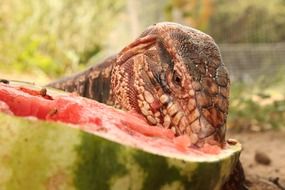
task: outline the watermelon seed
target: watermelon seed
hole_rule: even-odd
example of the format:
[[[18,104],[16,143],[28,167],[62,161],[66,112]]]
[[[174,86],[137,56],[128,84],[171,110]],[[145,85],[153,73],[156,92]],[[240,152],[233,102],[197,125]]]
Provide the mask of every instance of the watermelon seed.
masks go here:
[[[46,88],[42,88],[40,91],[40,95],[42,96],[46,96],[47,94],[47,89]]]
[[[51,109],[47,115],[52,116],[56,114],[57,114],[58,110],[55,108],[53,109]]]
[[[0,82],[5,84],[9,84],[9,81],[6,79],[0,79]]]
[[[227,142],[229,145],[235,145],[239,142],[235,139],[228,139]]]

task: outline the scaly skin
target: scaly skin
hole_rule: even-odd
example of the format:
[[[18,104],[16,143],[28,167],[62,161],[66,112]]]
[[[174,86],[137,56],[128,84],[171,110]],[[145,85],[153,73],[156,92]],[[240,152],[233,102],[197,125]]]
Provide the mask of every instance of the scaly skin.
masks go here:
[[[98,101],[112,105],[125,110],[132,110],[144,116],[149,124],[171,129],[178,135],[186,134],[190,137],[193,147],[201,147],[204,143],[223,145],[225,140],[225,127],[228,110],[228,100],[230,83],[228,73],[223,63],[219,49],[211,37],[199,31],[192,28],[173,23],[159,23],[146,29],[139,38],[122,50],[119,54],[108,59],[100,65],[91,68],[77,75],[49,84],[49,86],[69,91],[75,91],[80,95],[98,100]],[[240,177],[233,175],[230,183],[226,184],[224,189],[243,189],[240,180],[244,180],[243,170],[238,168],[234,170]]]
[[[188,134],[191,138],[193,145],[201,146],[206,142],[211,144],[216,143],[223,144],[225,135],[225,126],[228,107],[229,79],[227,71],[221,59],[221,56],[218,48],[211,37],[194,29],[180,25],[171,23],[161,23],[150,27],[134,42],[122,50],[119,54],[108,59],[102,64],[91,68],[77,75],[53,83],[49,85],[53,87],[69,91],[75,91],[80,95],[92,98],[105,103],[127,110],[133,110],[144,116],[151,125],[159,125],[163,127],[172,129],[177,135]]]

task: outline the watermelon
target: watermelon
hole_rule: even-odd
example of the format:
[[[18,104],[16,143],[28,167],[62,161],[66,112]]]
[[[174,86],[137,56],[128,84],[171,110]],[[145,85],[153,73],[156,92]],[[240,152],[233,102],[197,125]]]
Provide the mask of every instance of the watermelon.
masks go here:
[[[39,90],[26,86],[13,86],[6,84],[0,84],[0,134],[0,189],[7,190],[13,189],[54,190],[62,189],[111,190],[172,190],[181,189],[217,190],[221,188],[231,173],[239,158],[241,147],[239,143],[227,144],[222,148],[206,144],[202,149],[192,146],[187,136],[176,137],[171,130],[150,126],[141,118],[134,113],[121,111],[89,99],[83,98],[76,95],[52,91]]]

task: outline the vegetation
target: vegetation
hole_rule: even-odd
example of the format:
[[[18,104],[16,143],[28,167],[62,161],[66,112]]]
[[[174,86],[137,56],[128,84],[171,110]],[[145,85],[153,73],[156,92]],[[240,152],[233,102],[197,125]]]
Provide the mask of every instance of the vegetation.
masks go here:
[[[249,1],[243,0],[221,0],[216,2],[214,6],[216,10],[211,17],[207,28],[207,32],[213,36],[216,40],[220,42],[233,43],[250,43],[279,42],[285,40],[285,24],[285,1],[281,0],[272,0],[268,1],[260,0]]]
[[[257,0],[252,1],[242,0],[170,0],[165,9],[166,18],[170,20],[178,21],[200,29],[213,36],[216,41],[226,43],[249,43],[272,42],[279,42],[285,40],[285,1],[279,0],[270,0],[272,1]]]
[[[285,80],[284,72],[285,74],[285,69],[282,67],[275,77],[260,77],[259,80],[254,83],[247,84],[243,82],[234,82],[231,89],[229,121],[228,123],[230,127],[234,127],[237,129],[249,129],[255,131],[268,130],[266,129],[285,127],[284,120],[285,122],[285,90],[284,86]]]
[[[98,53],[104,46],[104,38],[106,38],[116,20],[116,16],[120,10],[122,5],[122,1],[96,1],[86,0],[82,1],[70,0],[54,1],[44,0],[40,1],[36,0],[2,0],[0,7],[0,69],[8,71],[11,70],[36,74],[45,74],[51,77],[61,75],[64,73],[78,70],[81,64],[85,64],[90,57]]]

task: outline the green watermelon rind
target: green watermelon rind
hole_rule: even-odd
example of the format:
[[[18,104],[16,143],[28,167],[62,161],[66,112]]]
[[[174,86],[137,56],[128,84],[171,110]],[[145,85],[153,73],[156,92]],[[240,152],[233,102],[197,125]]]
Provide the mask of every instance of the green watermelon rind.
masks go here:
[[[108,140],[103,137],[85,132],[76,128],[70,127],[70,125],[56,122],[42,121],[31,118],[21,118],[0,113],[0,184],[1,190],[16,190],[21,189],[48,190],[52,189],[61,190],[94,190],[169,190],[183,189],[200,190],[218,190],[227,179],[238,160],[241,149],[241,145],[237,144],[228,148],[217,155],[203,156],[206,158],[191,156],[183,158],[177,158],[173,155],[164,156]]]

